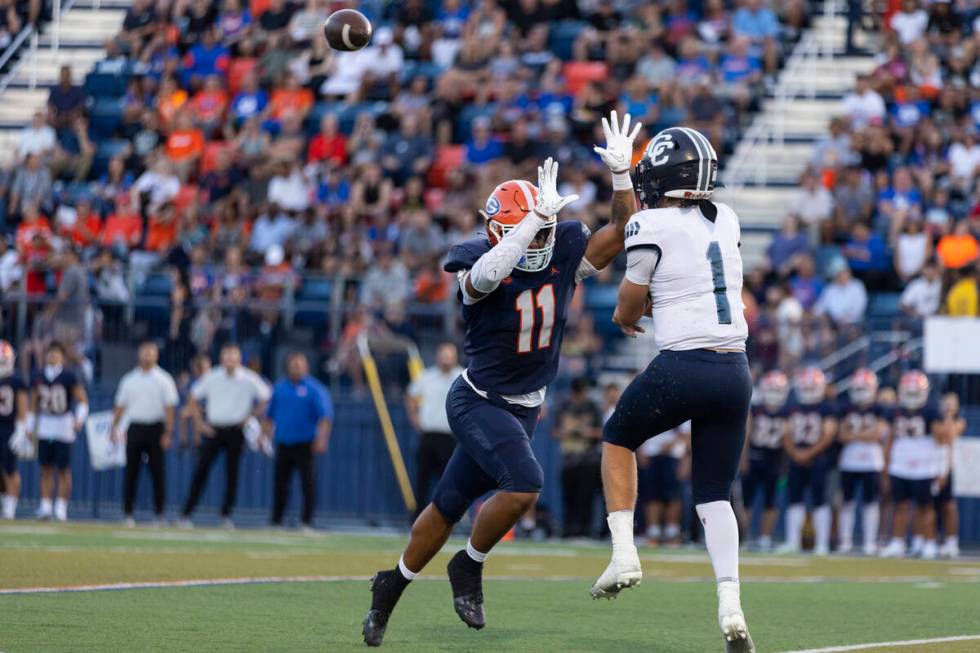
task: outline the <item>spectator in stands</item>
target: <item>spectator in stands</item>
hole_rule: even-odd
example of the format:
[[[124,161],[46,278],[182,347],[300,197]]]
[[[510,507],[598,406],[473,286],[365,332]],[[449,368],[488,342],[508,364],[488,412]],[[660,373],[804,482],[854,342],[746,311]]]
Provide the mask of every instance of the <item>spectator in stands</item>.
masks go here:
[[[481,166],[503,157],[503,146],[499,139],[492,135],[490,120],[482,116],[474,120],[472,126],[472,136],[466,145],[466,162],[473,166]]]
[[[795,273],[790,279],[789,284],[790,293],[801,305],[805,310],[810,311],[814,307],[824,288],[824,280],[815,274],[816,268],[813,256],[807,253],[798,255],[796,260]]]
[[[890,242],[894,242],[895,238],[900,231],[904,222],[909,219],[920,219],[923,211],[923,199],[921,193],[915,186],[911,171],[907,168],[903,167],[895,170],[892,183],[880,193],[878,200],[878,213],[875,220],[875,230],[884,234],[888,234]]]
[[[381,166],[387,177],[392,178],[396,185],[403,185],[407,179],[413,175],[424,175],[427,171],[432,162],[434,145],[431,139],[419,133],[418,125],[414,117],[406,116],[401,119],[399,131],[390,135],[386,140],[382,148]]]
[[[236,499],[239,462],[244,441],[243,426],[250,417],[263,414],[272,391],[263,379],[241,364],[241,350],[236,344],[225,344],[221,350],[221,366],[211,370],[198,380],[191,389],[189,408],[195,422],[196,431],[202,435],[199,458],[183,510],[181,526],[191,527],[190,519],[198,502],[211,468],[218,454],[224,451],[226,458],[226,485],[224,501],[220,512],[225,528],[233,528],[231,515]],[[201,401],[205,402],[205,413],[200,408]]]
[[[850,231],[852,225],[858,222],[870,222],[875,205],[875,192],[868,177],[858,165],[852,165],[843,170],[840,174],[834,190],[835,219],[831,236],[833,242],[841,242]]]
[[[821,184],[818,175],[808,170],[801,179],[801,186],[794,195],[790,205],[790,213],[797,215],[814,240],[819,236],[822,242],[829,242],[830,221],[834,208],[834,198],[828,189]]]
[[[361,175],[352,185],[350,203],[352,208],[357,214],[368,217],[380,217],[386,214],[391,205],[393,189],[393,185],[390,179],[384,178],[380,166],[376,164],[370,164],[363,167]]]
[[[931,238],[924,228],[923,220],[907,220],[895,243],[894,256],[894,269],[902,283],[907,283],[921,271],[931,254]]]
[[[923,267],[920,275],[913,280],[905,287],[900,299],[900,307],[904,314],[916,320],[921,320],[927,317],[938,313],[942,299],[942,281],[938,266],[932,262],[928,262]]]
[[[360,291],[360,300],[362,305],[372,309],[382,309],[389,306],[402,304],[408,299],[411,289],[408,271],[404,264],[395,257],[391,243],[382,240],[377,247],[377,258],[364,276]]]
[[[271,522],[274,527],[281,527],[294,470],[299,472],[303,497],[303,505],[300,519],[303,529],[312,529],[316,495],[315,472],[315,456],[325,453],[334,417],[333,403],[329,390],[309,374],[309,362],[303,353],[293,352],[287,357],[287,377],[279,381],[273,388],[264,423],[266,436],[275,442],[274,498]]]
[[[118,44],[124,51],[134,58],[138,57],[144,45],[151,42],[150,37],[158,26],[158,21],[152,0],[134,0],[132,4],[127,11],[124,18]]]
[[[800,230],[800,219],[795,215],[790,214],[785,217],[782,223],[780,231],[775,234],[767,249],[770,269],[783,278],[787,277],[797,262],[799,255],[809,252],[810,247],[807,235]]]
[[[751,51],[755,57],[764,58],[767,74],[774,74],[778,65],[778,54],[777,41],[780,31],[780,27],[777,15],[763,0],[745,0],[744,4],[734,14],[732,20],[732,30],[734,35],[747,39],[752,47]]]
[[[435,365],[425,369],[423,373],[411,383],[406,394],[406,412],[415,431],[419,434],[415,494],[419,507],[418,512],[427,504],[431,489],[437,484],[456,446],[446,415],[446,398],[452,385],[464,370],[459,366],[456,346],[451,343],[441,343],[437,349]]]
[[[295,231],[296,227],[296,221],[284,212],[272,207],[262,213],[253,223],[249,248],[252,253],[263,255],[271,247],[275,245],[284,246]]]
[[[901,44],[906,46],[920,39],[926,32],[929,22],[929,14],[921,8],[917,0],[903,0],[899,11],[893,14],[890,19],[889,25],[897,34]]]
[[[264,34],[265,38],[285,36],[292,14],[292,8],[283,0],[270,0],[265,11],[259,17],[258,24]]]
[[[842,249],[850,268],[856,277],[873,290],[881,290],[886,286],[891,267],[890,257],[884,240],[879,234],[873,233],[865,223],[856,223],[852,229],[851,237]]]
[[[57,137],[54,128],[47,123],[43,112],[36,111],[30,124],[22,129],[18,141],[17,152],[20,158],[24,158],[30,155],[36,155],[47,161],[53,155],[57,142]]]
[[[593,504],[601,483],[599,465],[602,416],[596,403],[589,397],[587,380],[583,377],[572,381],[569,398],[560,407],[556,416],[554,437],[558,440],[561,449],[562,485],[564,524],[563,537],[589,537],[592,533]]]
[[[165,151],[167,156],[171,162],[178,178],[183,181],[187,181],[196,170],[204,151],[205,135],[203,131],[195,126],[193,115],[186,108],[177,114],[174,128],[166,140]]]
[[[184,57],[182,74],[182,81],[185,88],[199,88],[207,77],[214,75],[223,77],[227,71],[230,63],[230,52],[228,48],[220,43],[217,29],[209,27],[204,30],[198,43],[192,46]]]
[[[72,70],[70,65],[63,65],[60,70],[58,84],[51,88],[47,102],[48,114],[48,122],[58,130],[66,129],[72,126],[75,120],[85,111],[88,100],[87,94],[84,88],[73,83],[72,76]]]
[[[401,230],[399,237],[399,253],[411,270],[416,271],[428,261],[439,258],[444,252],[446,248],[442,230],[433,223],[430,213],[423,207],[419,207],[403,212],[405,224]]]
[[[91,303],[88,274],[85,268],[80,261],[78,253],[74,247],[67,246],[54,261],[56,268],[61,275],[56,295],[46,310],[53,323],[52,336],[63,345],[69,362],[75,366],[81,361],[81,352],[77,349],[85,334],[85,328]]]
[[[667,54],[659,40],[653,40],[637,63],[637,74],[641,75],[652,87],[657,87],[673,79],[676,68],[676,62]]]
[[[4,0],[0,5],[0,49],[6,50],[15,37],[21,30],[21,21],[16,9],[16,3],[12,0]]]
[[[976,134],[968,130],[954,138],[954,142],[948,148],[948,158],[953,184],[962,192],[968,195],[975,186],[980,167],[980,145],[977,141]]]
[[[886,108],[883,98],[871,87],[870,78],[866,75],[858,75],[855,90],[844,97],[843,102],[843,112],[849,119],[854,130],[862,129],[871,123],[880,123],[886,115]]]
[[[179,400],[176,384],[172,376],[158,366],[159,350],[154,342],[143,342],[138,349],[138,366],[121,378],[115,397],[112,424],[110,430],[113,441],[118,440],[117,431],[124,418],[128,425],[125,438],[126,454],[126,467],[123,484],[123,505],[124,521],[127,526],[135,526],[133,515],[134,503],[140,469],[145,454],[153,486],[155,520],[160,524],[164,516],[165,500],[165,477],[164,452],[171,446],[175,419],[175,409]]]
[[[328,161],[335,165],[340,166],[347,162],[346,137],[339,131],[339,122],[335,113],[325,113],[320,120],[320,130],[310,141],[307,152],[307,163],[317,163]]]
[[[980,255],[980,244],[977,239],[970,231],[969,223],[964,219],[955,224],[953,233],[945,235],[939,240],[936,251],[939,261],[946,270],[958,270],[975,263]]]
[[[167,157],[158,155],[151,168],[142,174],[133,185],[131,191],[131,206],[145,214],[157,211],[162,206],[174,200],[180,191],[180,180],[174,172],[174,166]]]
[[[202,131],[205,137],[212,136],[223,123],[224,115],[228,105],[228,98],[223,86],[221,77],[217,75],[209,75],[204,82],[203,88],[195,94],[189,104],[192,119],[195,126]]]
[[[233,99],[230,108],[230,114],[235,126],[239,128],[253,118],[263,116],[268,105],[268,96],[265,90],[259,87],[257,74],[254,70],[249,72],[243,77],[240,89]]]
[[[947,294],[945,305],[946,314],[953,317],[980,317],[980,287],[978,287],[978,276],[980,276],[980,270],[976,265],[964,268],[959,271],[959,280],[952,286]]]
[[[857,324],[863,319],[867,303],[867,293],[864,285],[860,280],[853,278],[846,262],[842,261],[837,261],[830,270],[834,281],[824,288],[814,308],[816,314],[828,317],[836,326],[848,326]]]
[[[18,167],[10,187],[10,215],[20,215],[26,205],[32,205],[45,211],[50,210],[52,203],[52,197],[53,183],[50,171],[41,161],[40,154],[31,154],[26,157],[23,166]]]

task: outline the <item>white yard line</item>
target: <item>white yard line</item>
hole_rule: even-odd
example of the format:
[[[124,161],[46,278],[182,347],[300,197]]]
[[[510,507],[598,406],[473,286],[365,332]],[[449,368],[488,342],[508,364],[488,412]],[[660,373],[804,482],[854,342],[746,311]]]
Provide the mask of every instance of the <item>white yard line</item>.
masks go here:
[[[980,635],[965,635],[925,639],[905,640],[828,647],[822,648],[797,650],[783,652],[786,653],[843,653],[853,651],[858,651],[877,648],[895,648],[929,644],[964,641],[973,641],[980,640]]]

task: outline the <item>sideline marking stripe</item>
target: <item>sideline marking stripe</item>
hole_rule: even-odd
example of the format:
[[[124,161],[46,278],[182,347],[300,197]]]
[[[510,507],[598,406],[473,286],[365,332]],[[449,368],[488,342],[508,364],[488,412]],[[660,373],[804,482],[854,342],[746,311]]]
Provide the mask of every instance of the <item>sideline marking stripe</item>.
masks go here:
[[[951,642],[980,640],[980,635],[964,635],[962,636],[953,636],[927,639],[905,640],[850,645],[811,649],[806,649],[783,652],[786,653],[840,653],[878,648],[882,648],[903,647],[927,644]]]

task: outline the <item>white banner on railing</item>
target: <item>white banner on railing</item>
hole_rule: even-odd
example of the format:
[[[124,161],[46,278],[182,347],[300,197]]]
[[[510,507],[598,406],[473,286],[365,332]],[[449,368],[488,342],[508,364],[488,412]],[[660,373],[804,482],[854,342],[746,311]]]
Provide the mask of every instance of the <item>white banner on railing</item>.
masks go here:
[[[961,317],[930,317],[925,321],[924,338],[924,363],[926,371],[930,373],[980,373],[980,319]]]
[[[980,437],[965,437],[957,440],[954,446],[953,492],[956,497],[973,497],[980,498],[980,472]]]
[[[86,434],[91,466],[96,472],[126,466],[126,445],[124,441],[115,442],[111,440],[110,433],[112,422],[112,411],[103,411],[90,414],[86,422]]]

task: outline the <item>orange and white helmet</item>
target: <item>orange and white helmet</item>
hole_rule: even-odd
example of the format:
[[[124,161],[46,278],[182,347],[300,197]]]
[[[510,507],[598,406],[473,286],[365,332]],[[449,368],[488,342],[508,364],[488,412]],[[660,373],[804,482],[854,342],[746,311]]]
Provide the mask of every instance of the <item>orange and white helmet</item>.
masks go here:
[[[823,371],[816,367],[807,367],[798,372],[794,378],[794,388],[797,400],[802,404],[811,405],[823,401],[826,397],[827,380]]]
[[[778,370],[772,370],[764,375],[759,384],[759,391],[763,404],[768,408],[773,409],[777,409],[783,406],[788,397],[790,387],[787,376],[782,372]]]
[[[913,370],[903,373],[900,379],[897,392],[899,405],[907,409],[914,410],[922,408],[928,401],[930,389],[930,384],[927,376],[921,370]]]
[[[532,211],[537,200],[537,189],[532,183],[525,180],[509,180],[498,185],[489,197],[482,213],[487,221],[488,233],[491,245],[496,245],[509,231],[515,227]],[[516,269],[528,272],[535,272],[545,269],[550,263],[554,250],[557,219],[552,217],[545,228],[544,246],[529,246],[525,254],[517,264]],[[541,240],[541,232],[532,244]]]
[[[6,341],[0,339],[0,377],[6,377],[14,373],[16,354],[12,346]]]
[[[853,373],[848,393],[850,401],[856,405],[863,406],[873,403],[876,399],[879,385],[879,381],[875,372],[868,368],[859,368]]]

